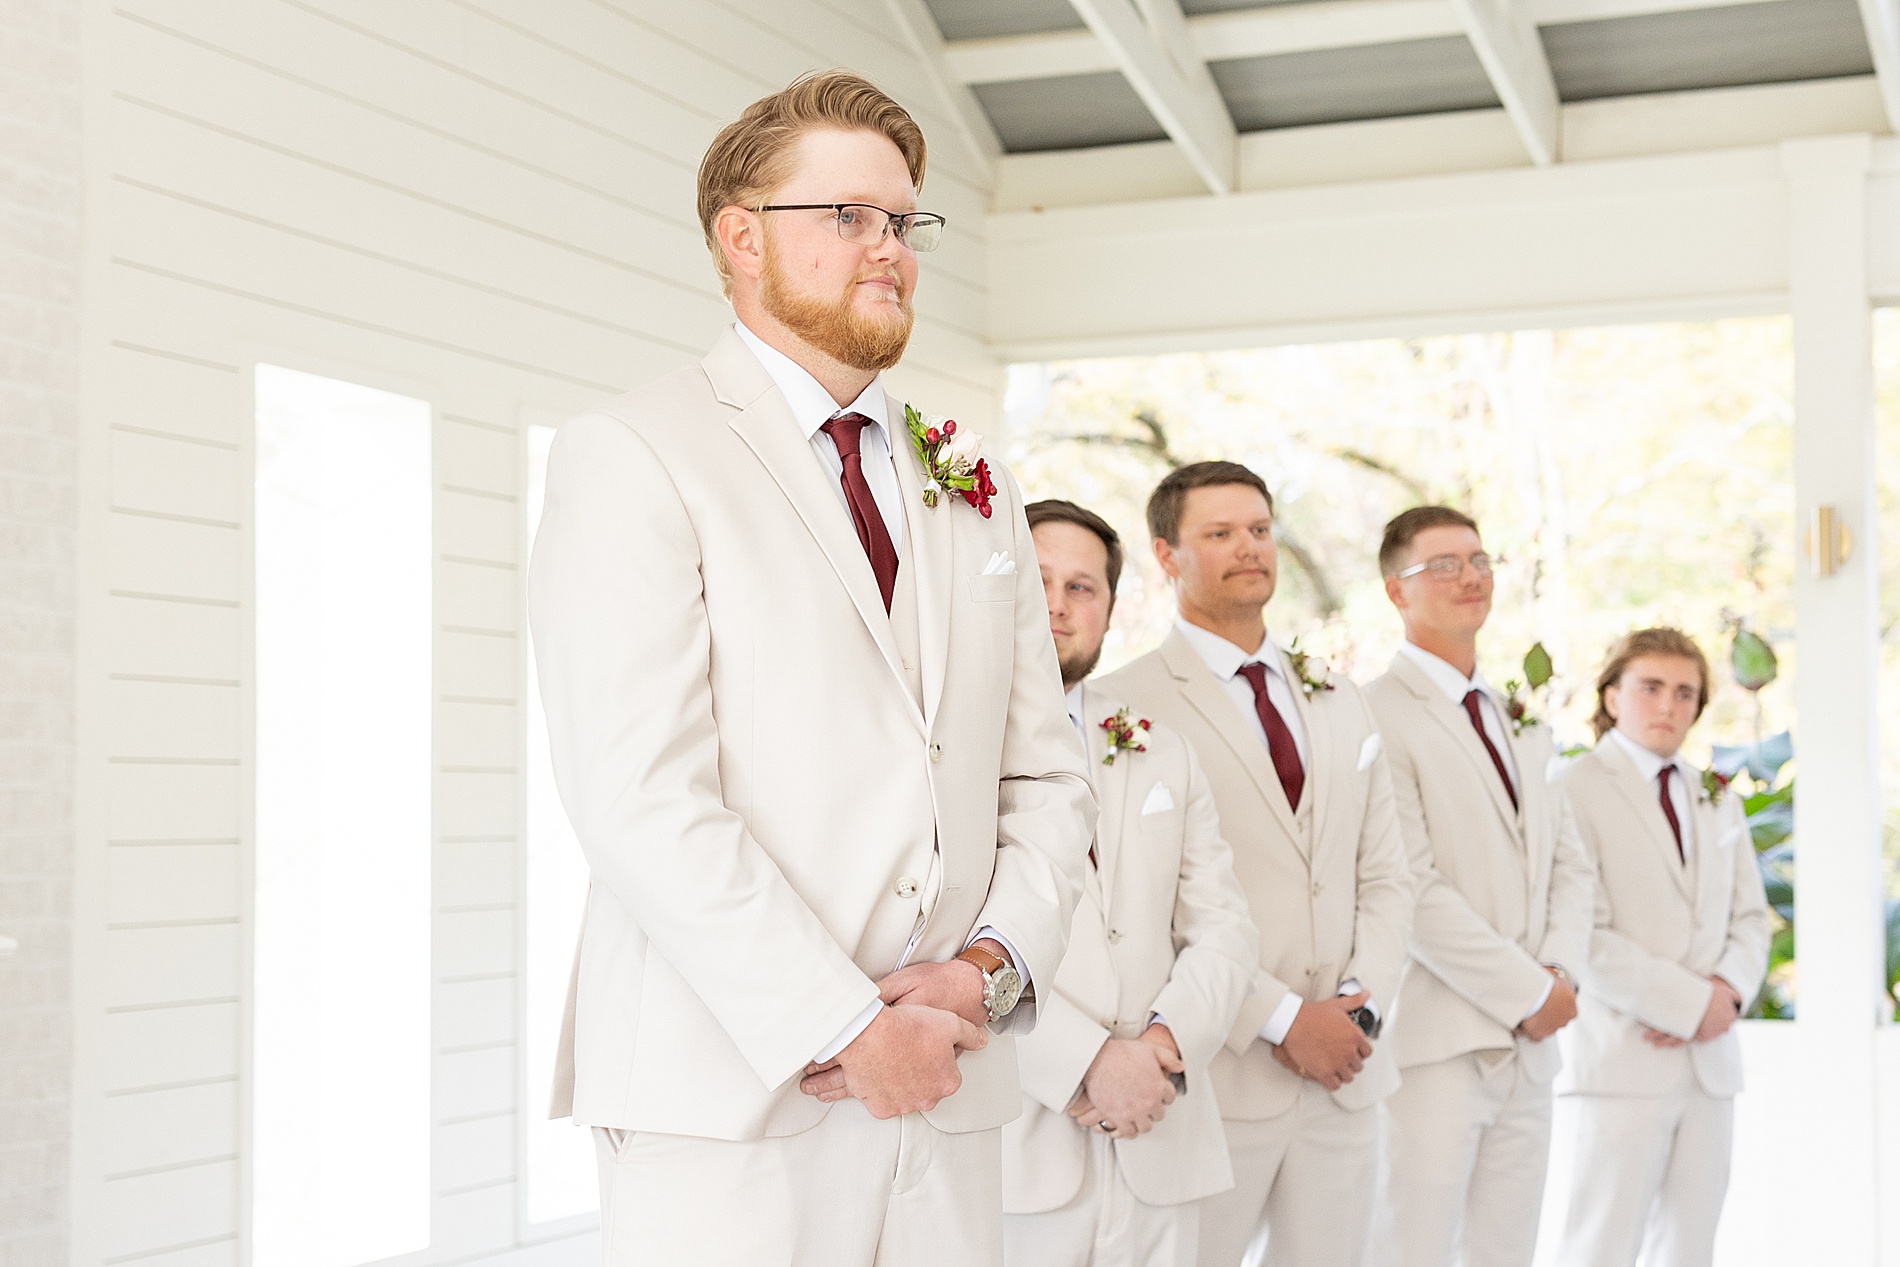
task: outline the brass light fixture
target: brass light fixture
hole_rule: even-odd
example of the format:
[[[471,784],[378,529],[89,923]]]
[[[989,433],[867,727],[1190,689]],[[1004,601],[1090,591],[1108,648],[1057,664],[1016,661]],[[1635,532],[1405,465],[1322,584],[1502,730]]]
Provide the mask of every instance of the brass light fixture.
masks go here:
[[[1851,556],[1853,544],[1852,535],[1838,509],[1832,505],[1822,505],[1815,508],[1807,540],[1808,554],[1817,575],[1827,577],[1836,574]]]

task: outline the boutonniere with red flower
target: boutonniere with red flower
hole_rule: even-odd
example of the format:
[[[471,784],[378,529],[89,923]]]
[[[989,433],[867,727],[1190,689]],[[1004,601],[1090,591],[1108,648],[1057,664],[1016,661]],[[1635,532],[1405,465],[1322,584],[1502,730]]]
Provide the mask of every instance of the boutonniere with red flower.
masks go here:
[[[1288,660],[1300,684],[1303,693],[1309,700],[1317,693],[1335,690],[1329,664],[1323,659],[1300,650],[1297,638],[1286,652]]]
[[[993,514],[990,500],[997,490],[986,461],[981,455],[982,437],[973,431],[961,429],[954,419],[923,414],[906,403],[905,418],[914,448],[925,472],[923,502],[933,508],[941,494],[958,495],[987,519]]]
[[[1146,718],[1137,719],[1132,717],[1129,709],[1125,707],[1098,724],[1106,732],[1108,749],[1103,761],[1104,765],[1112,765],[1120,752],[1146,752],[1146,736],[1151,728],[1151,722]]]
[[[1705,797],[1712,805],[1719,804],[1724,796],[1729,790],[1732,778],[1713,768],[1703,770],[1701,777],[1701,785]]]

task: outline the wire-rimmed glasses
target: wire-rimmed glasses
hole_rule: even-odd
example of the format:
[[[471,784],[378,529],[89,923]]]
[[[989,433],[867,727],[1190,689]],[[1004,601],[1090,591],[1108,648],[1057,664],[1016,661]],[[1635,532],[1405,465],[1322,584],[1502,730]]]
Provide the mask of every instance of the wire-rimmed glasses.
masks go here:
[[[1395,574],[1395,579],[1402,580],[1423,573],[1429,573],[1432,579],[1447,582],[1459,579],[1468,567],[1482,577],[1492,575],[1496,561],[1487,553],[1480,551],[1466,558],[1453,554],[1438,555],[1410,566]]]
[[[894,232],[899,242],[915,252],[929,252],[940,246],[946,222],[944,216],[925,212],[894,213],[871,204],[853,203],[787,204],[759,206],[757,212],[804,210],[831,210],[840,238],[849,243],[867,247],[879,245],[888,233]]]

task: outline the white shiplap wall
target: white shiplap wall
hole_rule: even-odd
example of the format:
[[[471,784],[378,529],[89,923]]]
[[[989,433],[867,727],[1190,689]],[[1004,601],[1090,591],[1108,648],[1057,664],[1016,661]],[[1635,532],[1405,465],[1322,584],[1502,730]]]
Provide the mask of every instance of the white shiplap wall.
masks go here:
[[[251,368],[259,359],[422,397],[436,408],[435,1222],[430,1261],[468,1261],[518,1251],[516,1115],[540,1107],[516,1088],[523,418],[559,415],[696,359],[728,319],[691,210],[694,170],[707,141],[747,102],[809,69],[842,64],[873,76],[915,110],[934,146],[925,203],[952,220],[945,247],[927,260],[917,333],[898,385],[933,410],[990,418],[998,379],[985,345],[984,215],[989,181],[884,0],[287,0],[87,0],[88,183],[85,357],[82,396],[74,1263],[217,1267],[244,1262],[248,882]],[[581,1252],[578,1238],[519,1252],[558,1262]]]

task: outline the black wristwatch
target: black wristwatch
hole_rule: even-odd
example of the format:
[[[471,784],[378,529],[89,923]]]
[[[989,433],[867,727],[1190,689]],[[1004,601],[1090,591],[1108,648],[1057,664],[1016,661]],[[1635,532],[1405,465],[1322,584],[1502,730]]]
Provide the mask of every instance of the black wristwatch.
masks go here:
[[[1370,1007],[1362,1005],[1347,1012],[1347,1017],[1359,1027],[1368,1039],[1377,1040],[1382,1028],[1382,1019]]]

